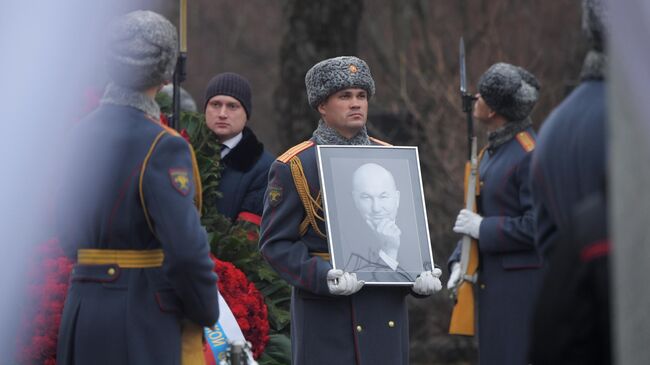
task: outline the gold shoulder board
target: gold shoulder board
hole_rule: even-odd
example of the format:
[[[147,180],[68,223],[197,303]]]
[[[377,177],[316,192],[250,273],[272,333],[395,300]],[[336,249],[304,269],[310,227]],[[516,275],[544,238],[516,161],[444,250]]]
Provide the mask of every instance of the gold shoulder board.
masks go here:
[[[371,141],[380,145],[387,146],[392,146],[391,144],[386,142],[373,137],[369,137],[369,138]]]
[[[516,137],[517,140],[526,152],[530,152],[534,150],[535,148],[536,143],[534,139],[532,137],[527,131],[524,131],[517,134]]]
[[[288,163],[288,161],[299,153],[312,146],[315,143],[312,141],[306,141],[294,146],[285,152],[277,158],[277,160],[284,163]]]

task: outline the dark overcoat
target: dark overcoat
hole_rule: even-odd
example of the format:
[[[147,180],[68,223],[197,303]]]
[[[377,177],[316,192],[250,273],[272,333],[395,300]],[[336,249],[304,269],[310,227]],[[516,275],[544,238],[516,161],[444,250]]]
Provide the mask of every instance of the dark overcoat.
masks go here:
[[[605,132],[606,104],[605,83],[601,80],[583,81],[551,114],[543,124],[541,129],[537,147],[533,155],[531,170],[531,185],[534,201],[535,220],[537,228],[535,239],[537,244],[543,252],[551,246],[559,230],[569,230],[568,223],[575,205],[587,197],[605,190],[606,170],[606,143]]]
[[[530,149],[515,136],[508,141],[495,148],[484,153],[479,165],[480,183],[480,192],[477,198],[478,213],[483,217],[480,227],[478,244],[479,248],[479,264],[477,288],[478,294],[478,322],[479,360],[481,365],[521,365],[526,363],[531,316],[541,278],[541,259],[532,239],[534,234],[532,204],[529,181]],[[450,263],[460,260],[460,244],[450,259]],[[526,141],[534,141],[534,131],[528,128]]]
[[[311,225],[303,236],[299,227],[305,216],[305,211],[296,190],[289,164],[282,156],[271,165],[262,221],[260,247],[263,257],[293,287],[291,307],[292,365],[317,365],[346,364],[369,365],[393,365],[408,364],[409,355],[408,320],[406,297],[411,291],[410,287],[365,287],[355,294],[348,296],[336,296],[329,293],[326,276],[332,264],[314,253],[328,253],[327,239],[318,234]],[[307,142],[292,149],[301,162],[311,195],[316,198],[320,192],[315,143]],[[326,233],[325,222],[317,221],[320,232]]]
[[[181,326],[183,321],[191,321],[202,326],[214,325],[218,317],[217,287],[205,231],[201,226],[198,212],[194,203],[195,183],[192,173],[192,159],[189,144],[181,137],[173,135],[138,109],[126,106],[103,105],[73,129],[69,156],[61,172],[62,185],[58,216],[61,243],[67,255],[76,259],[78,249],[164,250],[163,267],[143,268],[125,268],[118,265],[74,265],[58,338],[57,360],[59,364],[181,364]],[[154,139],[162,132],[161,137],[151,150]],[[148,154],[148,163],[143,167]]]
[[[249,128],[245,127],[242,132],[242,140],[221,160],[224,167],[221,173],[221,177],[218,188],[222,195],[216,202],[218,212],[235,221],[243,211],[254,216],[244,215],[239,218],[258,224],[263,211],[264,195],[268,180],[268,171],[274,159],[269,153],[265,151],[263,145]]]
[[[576,206],[570,218],[567,231],[559,231],[557,243],[549,248],[546,272],[534,315],[531,338],[530,359],[531,364],[583,365],[609,365],[613,363],[612,359],[610,285],[610,255],[611,245],[608,231],[607,206],[604,192],[587,198]]]

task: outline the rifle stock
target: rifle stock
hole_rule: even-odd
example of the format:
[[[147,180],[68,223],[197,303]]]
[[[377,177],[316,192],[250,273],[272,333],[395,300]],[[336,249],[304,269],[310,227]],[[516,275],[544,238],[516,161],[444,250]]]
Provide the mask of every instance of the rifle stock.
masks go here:
[[[455,297],[456,301],[452,314],[449,332],[452,334],[465,335],[470,336],[474,335],[475,311],[474,284],[476,281],[476,272],[478,268],[478,242],[467,235],[464,235],[461,242],[461,258],[460,262],[461,270],[461,279],[451,293]],[[465,208],[472,211],[476,212],[476,200],[478,167],[477,144],[476,137],[471,137],[471,147],[470,160],[466,162],[465,169]]]

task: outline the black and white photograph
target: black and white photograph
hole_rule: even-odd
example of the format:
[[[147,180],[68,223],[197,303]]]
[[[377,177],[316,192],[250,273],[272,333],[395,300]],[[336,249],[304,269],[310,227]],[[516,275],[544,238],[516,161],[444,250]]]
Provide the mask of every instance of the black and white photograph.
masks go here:
[[[416,147],[318,146],[319,165],[324,204],[328,225],[328,237],[333,266],[356,275],[367,284],[411,284],[421,272],[432,269],[433,263],[423,198],[417,151]]]

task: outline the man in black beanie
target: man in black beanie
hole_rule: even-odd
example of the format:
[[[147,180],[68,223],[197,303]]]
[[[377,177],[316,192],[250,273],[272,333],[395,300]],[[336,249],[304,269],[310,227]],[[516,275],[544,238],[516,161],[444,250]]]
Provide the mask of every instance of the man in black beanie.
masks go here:
[[[192,148],[179,134],[160,123],[160,110],[153,98],[163,85],[171,80],[178,52],[177,30],[167,19],[151,11],[134,11],[118,18],[108,30],[107,65],[111,82],[107,87],[99,107],[72,129],[62,173],[57,216],[60,242],[66,254],[75,260],[58,336],[57,364],[194,364],[203,362],[202,327],[213,326],[219,316],[217,280],[209,254],[207,235],[200,222],[200,180]]]
[[[221,161],[224,167],[218,189],[222,192],[222,197],[215,202],[207,202],[211,204],[216,204],[218,212],[233,220],[243,220],[259,225],[262,216],[264,194],[267,184],[267,176],[273,157],[266,151],[253,132],[246,124],[252,114],[252,94],[249,82],[243,76],[229,72],[219,74],[212,78],[205,89],[204,107],[206,123],[221,145]]]
[[[454,232],[468,235],[477,240],[479,252],[478,289],[478,321],[479,363],[484,364],[517,365],[527,364],[528,335],[534,299],[541,276],[541,262],[533,240],[534,234],[532,204],[532,197],[529,187],[529,168],[531,153],[535,147],[535,136],[529,116],[538,98],[540,85],[532,74],[520,67],[504,63],[497,63],[489,68],[480,78],[473,116],[488,129],[488,146],[481,151],[479,158],[479,187],[476,198],[478,210],[477,214],[465,209],[461,210],[453,228]],[[451,273],[447,288],[454,288],[460,277],[460,242],[449,260]]]

